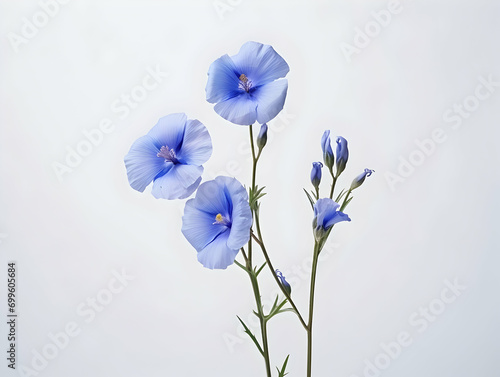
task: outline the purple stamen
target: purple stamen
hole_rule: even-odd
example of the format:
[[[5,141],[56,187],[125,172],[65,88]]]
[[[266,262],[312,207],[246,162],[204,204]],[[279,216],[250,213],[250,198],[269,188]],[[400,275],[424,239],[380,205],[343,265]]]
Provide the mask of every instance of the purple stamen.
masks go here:
[[[239,81],[240,79],[239,86],[238,84],[239,89],[245,90],[248,93],[250,90],[252,86],[252,82],[249,80],[245,74],[241,74],[239,77]]]
[[[160,151],[157,155],[157,157],[160,157],[165,159],[165,162],[171,162],[175,164],[178,163],[175,152],[173,149],[169,149],[168,146],[162,146],[160,149]]]

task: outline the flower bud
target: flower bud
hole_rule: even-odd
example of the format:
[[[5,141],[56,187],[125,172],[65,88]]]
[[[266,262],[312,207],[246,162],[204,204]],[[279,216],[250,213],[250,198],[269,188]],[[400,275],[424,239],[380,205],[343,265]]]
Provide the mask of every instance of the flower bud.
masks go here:
[[[313,162],[312,164],[313,166],[311,172],[311,181],[313,186],[314,186],[317,190],[321,181],[322,173],[321,168],[322,170],[323,164],[320,162]]]
[[[365,169],[364,172],[357,176],[352,182],[350,188],[350,190],[353,190],[358,187],[362,185],[366,177],[369,177],[374,171],[375,170]]]
[[[257,145],[260,151],[261,150],[262,150],[266,144],[267,142],[267,135],[268,127],[266,123],[265,123],[263,124],[262,125],[259,134],[257,138]]]
[[[349,154],[348,149],[348,144],[346,139],[340,136],[338,136],[336,142],[337,142],[336,153],[336,161],[337,171],[336,176],[338,177],[344,170],[345,169]]]
[[[280,279],[281,283],[288,294],[289,295],[291,295],[291,287],[289,283],[286,280],[282,273],[277,269],[275,271],[278,278]]]
[[[335,160],[333,152],[331,145],[330,136],[330,131],[326,130],[323,135],[321,141],[321,145],[323,153],[323,159],[326,166],[331,170],[333,166]]]

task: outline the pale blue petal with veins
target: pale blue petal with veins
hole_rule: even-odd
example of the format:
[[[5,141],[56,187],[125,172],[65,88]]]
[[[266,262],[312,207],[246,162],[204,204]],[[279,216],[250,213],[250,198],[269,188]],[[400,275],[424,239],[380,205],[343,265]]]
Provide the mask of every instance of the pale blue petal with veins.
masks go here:
[[[201,184],[197,190],[195,198],[188,200],[185,207],[183,219],[182,232],[190,244],[196,249],[199,262],[204,266],[211,269],[224,269],[234,262],[235,258],[239,251],[250,239],[250,228],[252,224],[252,215],[248,201],[248,195],[241,183],[234,178],[219,176],[213,180]]]
[[[182,199],[191,195],[196,189],[200,183],[203,170],[202,164],[208,160],[212,152],[212,145],[210,136],[205,126],[197,120],[188,120],[186,115],[182,113],[171,114],[161,118],[155,126],[144,136],[135,141],[124,159],[129,182],[132,188],[142,193],[146,187],[153,182],[152,195],[157,198],[172,199]]]
[[[257,121],[262,124],[267,122],[274,118],[283,108],[289,82],[284,78],[289,71],[289,67],[285,60],[270,46],[251,41],[244,44],[236,55],[230,57],[226,54],[212,63],[208,72],[208,81],[206,87],[206,98],[208,102],[216,104],[214,110],[225,119],[233,123],[241,125],[250,125]]]

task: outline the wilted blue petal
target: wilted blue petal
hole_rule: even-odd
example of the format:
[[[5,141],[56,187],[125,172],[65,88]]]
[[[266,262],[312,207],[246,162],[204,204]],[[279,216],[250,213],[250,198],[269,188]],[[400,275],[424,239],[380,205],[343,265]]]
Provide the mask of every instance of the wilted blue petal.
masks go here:
[[[152,182],[154,178],[160,174],[165,174],[172,168],[173,164],[157,157],[159,150],[151,136],[145,135],[134,142],[124,159],[130,186],[134,189],[141,192]]]
[[[313,223],[314,233],[316,240],[320,240],[325,235],[327,230],[337,223],[343,221],[350,221],[350,219],[347,215],[337,210],[341,205],[328,198],[324,198],[317,201],[314,206],[314,216]]]
[[[346,221],[351,221],[351,220],[348,215],[340,211],[336,211],[333,213],[329,215],[331,216],[326,216],[325,219],[326,223],[325,223],[323,228],[328,229],[335,224],[339,222]]]
[[[242,46],[237,54],[231,57],[237,69],[239,74],[245,74],[249,79],[253,81],[254,85],[258,86],[266,84],[283,77],[289,72],[289,67],[285,60],[269,45],[265,45],[257,42],[249,41]]]
[[[314,217],[317,223],[317,226],[325,228],[325,225],[328,220],[324,218],[331,216],[329,215],[333,213],[341,206],[339,204],[328,198],[322,198],[317,201],[314,206]]]

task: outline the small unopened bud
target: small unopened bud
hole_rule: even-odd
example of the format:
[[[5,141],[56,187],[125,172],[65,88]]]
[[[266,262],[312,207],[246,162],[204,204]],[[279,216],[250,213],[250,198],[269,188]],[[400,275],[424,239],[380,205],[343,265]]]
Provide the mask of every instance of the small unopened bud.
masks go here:
[[[286,280],[282,273],[277,269],[275,271],[278,278],[280,279],[281,283],[288,294],[289,295],[291,295],[291,287],[289,283]]]
[[[325,164],[328,168],[328,169],[332,170],[335,160],[333,152],[331,145],[330,135],[330,131],[326,130],[323,135],[321,141],[321,145],[323,153],[323,159]]]
[[[313,166],[311,172],[311,181],[313,186],[314,186],[317,190],[319,186],[321,181],[322,175],[322,170],[323,164],[320,162],[313,162],[312,164]]]
[[[340,136],[338,136],[336,142],[337,142],[336,155],[336,165],[337,169],[336,176],[337,177],[343,172],[346,166],[348,159],[349,154],[348,149],[348,144],[346,139]]]
[[[365,169],[364,172],[357,176],[352,182],[350,188],[350,190],[353,190],[358,187],[362,185],[365,180],[365,178],[370,176],[374,171],[375,170]]]
[[[257,145],[260,151],[261,150],[262,150],[266,144],[267,142],[267,135],[268,127],[266,123],[265,123],[263,124],[262,125],[259,134],[257,138]]]

